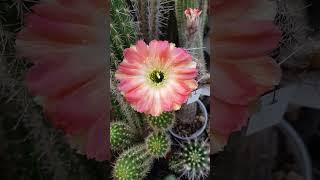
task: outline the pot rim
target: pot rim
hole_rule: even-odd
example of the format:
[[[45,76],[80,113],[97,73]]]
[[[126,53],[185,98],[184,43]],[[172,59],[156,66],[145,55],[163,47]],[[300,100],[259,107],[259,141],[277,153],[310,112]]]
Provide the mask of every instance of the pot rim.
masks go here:
[[[199,99],[197,100],[196,101],[200,107],[201,110],[205,117],[205,120],[202,127],[194,133],[189,136],[183,137],[173,132],[172,128],[170,129],[169,130],[170,134],[176,138],[182,140],[189,141],[195,139],[201,135],[205,130],[207,126],[208,122],[208,114],[205,106]]]

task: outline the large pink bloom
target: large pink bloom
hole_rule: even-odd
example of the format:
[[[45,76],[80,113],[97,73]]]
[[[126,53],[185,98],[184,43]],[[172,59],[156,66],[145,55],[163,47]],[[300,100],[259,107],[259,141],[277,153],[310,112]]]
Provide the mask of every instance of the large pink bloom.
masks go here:
[[[262,0],[246,0],[242,1],[232,0],[224,0],[220,1],[213,1],[211,10],[213,15],[214,22],[212,39],[214,47],[214,59],[213,61],[214,67],[212,75],[213,81],[213,100],[212,107],[214,120],[211,124],[211,128],[217,133],[226,137],[245,126],[250,115],[249,108],[250,104],[259,98],[266,91],[270,90],[279,83],[281,74],[280,68],[268,54],[277,46],[281,36],[281,32],[273,23],[274,14],[270,10],[274,7],[270,1]]]
[[[197,87],[197,83],[194,79],[197,74],[196,63],[192,61],[192,57],[184,50],[180,48],[176,48],[175,45],[166,41],[162,41],[152,40],[148,46],[144,41],[140,40],[133,46],[124,50],[124,61],[120,64],[116,73],[116,78],[120,81],[119,85],[119,89],[127,100],[136,111],[157,116],[164,112],[180,109],[181,105],[186,101],[190,93]]]
[[[100,0],[57,0],[57,1],[41,3],[32,8],[33,12],[26,17],[26,27],[18,34],[16,43],[18,55],[28,58],[34,65],[29,71],[26,79],[28,87],[34,95],[42,97],[44,110],[50,121],[58,128],[63,129],[70,138],[81,137],[80,152],[84,153],[90,158],[94,158],[98,160],[105,160],[109,158],[107,137],[109,130],[107,127],[107,84],[108,80],[106,74],[106,26],[105,16],[107,7],[107,2]]]

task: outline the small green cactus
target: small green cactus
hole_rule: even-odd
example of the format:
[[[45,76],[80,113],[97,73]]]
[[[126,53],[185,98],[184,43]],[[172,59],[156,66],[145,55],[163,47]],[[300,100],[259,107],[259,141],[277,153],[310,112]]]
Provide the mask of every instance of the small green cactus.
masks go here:
[[[124,150],[128,148],[132,145],[134,137],[133,138],[133,133],[130,132],[130,130],[129,126],[122,122],[112,122],[110,126],[110,137],[111,149],[115,151],[119,151]]]
[[[167,133],[162,132],[158,131],[160,132],[154,132],[147,137],[146,142],[147,150],[149,154],[156,158],[158,158],[165,157],[168,152],[170,151],[171,143],[170,139],[169,138],[166,134]]]
[[[174,113],[169,112],[165,112],[157,116],[147,116],[147,121],[152,128],[156,130],[163,130],[171,128],[173,126],[175,119]]]
[[[117,160],[114,167],[113,171],[113,175],[114,179],[119,180],[139,180],[144,178],[149,171],[151,167],[153,160],[153,159],[147,152],[146,154],[146,150],[145,146],[144,146],[138,145],[140,146],[133,147],[122,153]]]
[[[209,176],[208,175],[210,171],[210,155],[209,144],[206,142],[208,141],[200,142],[196,140],[196,141],[186,143],[183,147],[182,151],[176,154],[178,155],[173,157],[175,158],[170,159],[170,169],[178,173],[188,176],[189,179],[200,179],[204,177]]]

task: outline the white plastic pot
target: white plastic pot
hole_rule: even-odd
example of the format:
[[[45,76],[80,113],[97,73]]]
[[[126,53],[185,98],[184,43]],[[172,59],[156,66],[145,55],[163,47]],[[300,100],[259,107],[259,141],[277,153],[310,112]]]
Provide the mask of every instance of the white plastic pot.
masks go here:
[[[208,115],[205,105],[199,100],[196,101],[200,108],[205,118],[205,120],[202,127],[194,133],[191,135],[187,137],[183,137],[173,132],[172,129],[169,130],[170,134],[176,138],[182,140],[186,141],[195,139],[201,135],[205,130],[207,126],[208,122]]]

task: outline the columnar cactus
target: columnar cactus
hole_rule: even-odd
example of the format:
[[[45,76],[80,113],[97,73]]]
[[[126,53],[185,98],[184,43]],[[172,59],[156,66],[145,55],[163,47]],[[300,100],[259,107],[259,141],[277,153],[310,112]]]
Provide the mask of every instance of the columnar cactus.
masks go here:
[[[114,167],[113,171],[113,175],[114,179],[119,180],[139,180],[144,178],[150,169],[153,159],[147,152],[146,154],[146,150],[145,146],[139,146],[133,147],[130,149],[122,153],[117,160]]]
[[[166,113],[163,113],[159,116],[147,116],[147,121],[152,128],[156,130],[163,130],[171,128],[173,126],[175,119],[174,114],[169,112],[164,112]]]
[[[186,176],[190,179],[200,179],[203,177],[209,176],[208,175],[210,171],[210,155],[209,144],[205,141],[200,143],[197,139],[196,141],[190,142],[184,145],[182,151],[180,152],[170,160],[170,169],[171,169],[176,172],[182,174]]]
[[[134,21],[127,6],[127,4],[125,0],[111,0],[110,17],[111,15],[110,31],[111,49],[111,62],[117,65],[117,63],[123,59],[123,50],[128,47],[135,42],[136,38],[135,22]]]
[[[128,148],[132,145],[134,137],[133,133],[131,131],[129,126],[122,122],[112,122],[110,126],[110,142],[112,147],[111,148],[112,150],[117,151],[124,150]]]
[[[171,142],[168,136],[163,132],[153,132],[147,137],[146,142],[147,150],[149,154],[156,158],[165,157],[166,155],[170,150]]]
[[[137,17],[140,32],[139,37],[143,39],[147,42],[148,42],[153,39],[160,39],[158,38],[166,32],[167,31],[163,31],[163,27],[164,29],[168,24],[168,20],[169,12],[174,9],[173,4],[173,0],[131,0],[135,12]]]
[[[175,6],[177,22],[179,35],[179,42],[180,46],[189,49],[198,65],[200,78],[207,73],[205,63],[203,49],[203,45],[204,31],[205,23],[207,19],[207,14],[208,0],[175,0]]]

